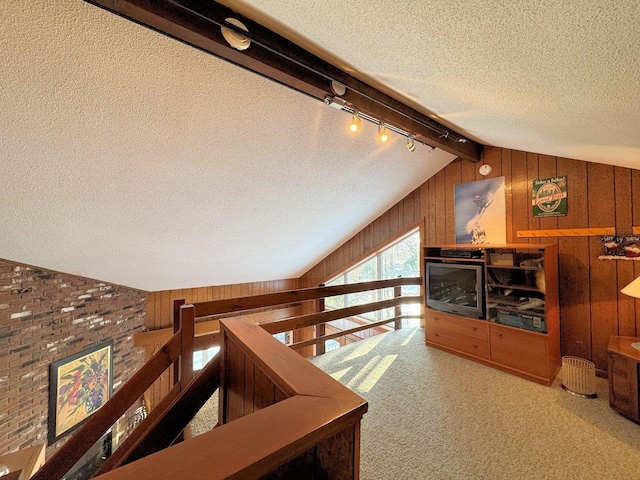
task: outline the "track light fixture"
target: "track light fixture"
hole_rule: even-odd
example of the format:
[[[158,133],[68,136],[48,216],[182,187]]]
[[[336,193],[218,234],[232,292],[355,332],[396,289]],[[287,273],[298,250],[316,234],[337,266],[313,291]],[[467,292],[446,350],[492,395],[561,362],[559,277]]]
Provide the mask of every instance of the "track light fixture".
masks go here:
[[[411,152],[414,152],[416,148],[415,143],[415,136],[410,134],[407,138],[407,146],[406,144],[407,149]]]
[[[360,130],[361,122],[360,115],[358,111],[354,111],[354,113],[351,121],[349,125],[349,130],[354,133],[358,132]]]
[[[388,140],[389,136],[389,135],[385,127],[383,122],[380,122],[378,129],[378,137],[380,141],[384,143]]]

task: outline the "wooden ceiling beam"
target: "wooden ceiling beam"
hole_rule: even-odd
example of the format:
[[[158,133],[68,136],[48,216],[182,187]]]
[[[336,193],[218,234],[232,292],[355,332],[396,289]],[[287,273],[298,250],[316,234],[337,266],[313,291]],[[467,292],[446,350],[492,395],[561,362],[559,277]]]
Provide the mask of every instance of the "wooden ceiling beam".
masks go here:
[[[481,159],[482,145],[465,137],[418,111],[332,65],[265,27],[212,0],[86,0],[93,4],[162,33],[284,85],[322,101],[335,97],[330,84],[335,81],[345,86],[347,90],[341,97],[350,108],[363,112],[413,135],[421,142],[439,148],[465,160],[476,162]],[[236,26],[225,22],[228,17],[237,18],[250,30],[242,33],[253,42],[248,49],[240,51],[230,47],[222,35],[219,26],[225,26],[231,30],[237,30]]]

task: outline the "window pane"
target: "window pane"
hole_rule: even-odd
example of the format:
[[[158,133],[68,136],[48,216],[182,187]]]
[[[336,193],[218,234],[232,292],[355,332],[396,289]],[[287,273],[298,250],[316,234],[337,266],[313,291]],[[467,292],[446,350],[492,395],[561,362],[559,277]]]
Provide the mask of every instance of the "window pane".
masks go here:
[[[419,251],[419,232],[416,232],[381,253],[381,274],[383,279],[395,278],[399,276],[406,277],[420,276]]]
[[[220,350],[220,346],[215,346],[217,347],[212,347],[206,350],[199,350],[193,352],[193,371],[201,370]]]
[[[273,336],[282,343],[286,345],[290,344],[291,342],[291,331],[286,331],[288,332],[283,332],[274,334]]]
[[[372,281],[377,279],[377,258],[374,257],[347,272],[347,282],[348,284]],[[375,302],[376,300],[376,291],[367,291],[347,295],[347,305],[350,306],[358,305]],[[377,318],[376,311],[363,314],[361,316],[370,320],[376,320]]]
[[[337,296],[327,297],[325,300],[325,307],[328,309],[335,309],[344,308],[345,304],[345,295],[339,295]],[[330,282],[326,283],[327,286],[339,285],[343,285],[345,281],[345,275],[341,275]]]
[[[325,350],[326,352],[340,348],[340,343],[338,340],[332,339],[330,340],[325,341]]]

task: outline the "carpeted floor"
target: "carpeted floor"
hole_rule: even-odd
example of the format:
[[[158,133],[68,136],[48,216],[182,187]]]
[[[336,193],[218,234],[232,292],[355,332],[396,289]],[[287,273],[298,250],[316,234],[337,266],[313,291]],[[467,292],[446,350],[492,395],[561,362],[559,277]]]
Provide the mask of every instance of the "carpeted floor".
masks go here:
[[[640,479],[640,427],[609,409],[606,379],[598,379],[598,399],[586,399],[569,394],[560,388],[560,378],[549,388],[426,346],[422,329],[406,329],[378,336],[315,358],[311,361],[369,401],[369,410],[362,422],[361,475],[362,480],[377,479]]]
[[[369,401],[369,410],[363,419],[361,441],[361,480],[475,479],[508,480],[560,479],[565,480],[640,479],[640,427],[611,410],[608,405],[607,380],[598,379],[598,399],[585,399],[562,391],[560,378],[549,388],[426,346],[424,342],[424,330],[416,328],[387,333],[331,352],[311,360],[315,364]],[[217,395],[214,396],[192,422],[190,435],[196,435],[209,429],[217,422]]]

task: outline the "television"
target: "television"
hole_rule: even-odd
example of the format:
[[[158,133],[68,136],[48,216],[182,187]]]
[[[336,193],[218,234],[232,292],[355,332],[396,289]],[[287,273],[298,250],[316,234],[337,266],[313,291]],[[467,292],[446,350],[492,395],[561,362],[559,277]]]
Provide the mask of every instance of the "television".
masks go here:
[[[484,318],[485,312],[483,270],[483,264],[452,263],[432,262],[427,261],[425,265],[425,293],[427,306],[437,310],[474,318]]]

